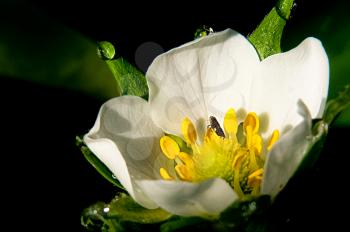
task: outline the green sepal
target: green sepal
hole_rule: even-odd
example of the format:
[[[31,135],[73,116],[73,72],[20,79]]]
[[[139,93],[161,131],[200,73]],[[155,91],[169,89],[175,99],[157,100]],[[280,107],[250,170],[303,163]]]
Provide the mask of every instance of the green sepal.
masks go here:
[[[324,120],[328,125],[331,125],[340,113],[347,109],[349,106],[350,108],[350,85],[347,85],[342,92],[340,92],[337,98],[331,100],[327,103],[323,121]]]
[[[131,64],[126,60],[116,54],[114,46],[108,42],[104,41],[98,43],[98,53],[101,58],[106,62],[114,77],[117,82],[119,89],[119,93],[122,95],[131,95],[141,97],[147,100],[148,98],[148,88],[146,79],[144,74],[138,69]]]
[[[154,209],[147,209],[143,207],[138,204],[128,195],[124,193],[120,193],[108,204],[100,202],[97,203],[84,210],[81,217],[81,221],[82,225],[89,229],[94,229],[95,227],[104,229],[104,231],[114,232],[117,231],[140,231],[148,228],[146,224],[156,224],[159,228],[159,223],[163,222],[171,218],[173,215],[167,212],[160,208]]]
[[[276,5],[269,13],[252,33],[252,34],[248,36],[248,40],[253,44],[257,51],[261,60],[262,60],[271,55],[276,54],[281,52],[281,41],[283,30],[290,15],[291,10],[293,6],[293,0],[279,0]]]
[[[138,204],[129,196],[123,193],[121,193],[112,200],[108,205],[109,209],[107,216],[111,218],[116,218],[120,221],[127,221],[139,223],[144,224],[152,224],[162,222],[170,218],[173,215],[160,208],[152,209],[147,209],[143,207]]]
[[[104,178],[115,186],[123,190],[125,190],[124,188],[116,178],[115,178],[110,170],[94,155],[86,145],[82,139],[78,136],[76,136],[76,145],[79,147],[85,158]]]

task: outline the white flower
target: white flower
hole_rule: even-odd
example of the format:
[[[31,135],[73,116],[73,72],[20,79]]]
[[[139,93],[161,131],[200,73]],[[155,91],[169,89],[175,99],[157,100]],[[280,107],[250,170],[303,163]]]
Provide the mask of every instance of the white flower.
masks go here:
[[[146,75],[150,91],[148,102],[138,97],[124,96],[109,100],[101,108],[95,125],[83,139],[94,153],[113,173],[134,199],[141,205],[149,209],[160,207],[172,213],[187,216],[208,214],[213,215],[218,214],[235,201],[247,194],[268,194],[274,197],[286,184],[295,171],[303,158],[311,130],[311,119],[322,117],[328,90],[329,68],[327,56],[320,41],[314,38],[307,38],[297,47],[287,52],[274,55],[260,61],[256,51],[246,38],[231,29],[204,37],[183,45],[157,57],[150,67]],[[190,148],[190,152],[180,154],[180,148],[171,135],[181,136]],[[215,116],[210,123],[209,116]],[[219,125],[225,126],[223,131]]]

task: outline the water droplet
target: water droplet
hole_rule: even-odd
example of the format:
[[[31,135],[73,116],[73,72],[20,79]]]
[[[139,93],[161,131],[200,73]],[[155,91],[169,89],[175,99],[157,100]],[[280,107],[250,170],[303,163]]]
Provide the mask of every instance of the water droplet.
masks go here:
[[[107,213],[111,210],[107,207],[105,207],[103,210],[104,213]]]
[[[117,179],[117,177],[113,174],[112,173],[112,178],[115,179]]]
[[[255,211],[257,207],[256,206],[256,202],[251,202],[253,203],[249,204],[249,207],[250,211]]]

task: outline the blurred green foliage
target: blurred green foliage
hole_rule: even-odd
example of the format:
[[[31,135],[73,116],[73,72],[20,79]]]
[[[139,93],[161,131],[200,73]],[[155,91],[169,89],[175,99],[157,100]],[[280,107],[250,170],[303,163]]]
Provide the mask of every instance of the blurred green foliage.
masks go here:
[[[7,3],[0,2],[0,29],[1,33],[0,40],[0,76],[30,81],[44,85],[48,85],[78,91],[104,99],[118,95],[116,84],[106,64],[97,56],[96,43],[54,21],[39,11],[24,4],[20,4],[15,1]]]

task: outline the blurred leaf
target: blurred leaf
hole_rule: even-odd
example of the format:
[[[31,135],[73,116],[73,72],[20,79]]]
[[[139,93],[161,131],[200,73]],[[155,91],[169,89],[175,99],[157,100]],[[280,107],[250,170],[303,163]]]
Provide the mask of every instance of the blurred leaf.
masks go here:
[[[118,95],[117,89],[110,72],[104,62],[99,59],[96,53],[96,43],[52,20],[37,9],[26,5],[23,1],[10,1],[6,3],[0,2],[0,13],[1,17],[0,24],[0,76],[2,76],[24,80],[46,85],[70,89],[105,99],[113,97]]]
[[[105,60],[113,75],[119,87],[119,92],[123,95],[132,95],[141,97],[147,100],[148,98],[148,88],[146,80],[144,74],[126,60],[121,57],[114,58],[115,54],[115,49],[111,43],[104,41],[98,43],[98,49],[101,59]]]
[[[276,5],[263,20],[248,38],[250,42],[254,45],[259,55],[261,60],[271,55],[276,54],[281,52],[281,40],[284,27],[285,27],[286,21],[289,18],[291,10],[293,6],[293,0],[279,0]]]
[[[124,188],[116,178],[115,179],[111,171],[94,155],[85,144],[82,139],[78,136],[76,136],[76,144],[80,149],[86,159],[102,176],[111,183],[121,189],[124,190]]]

